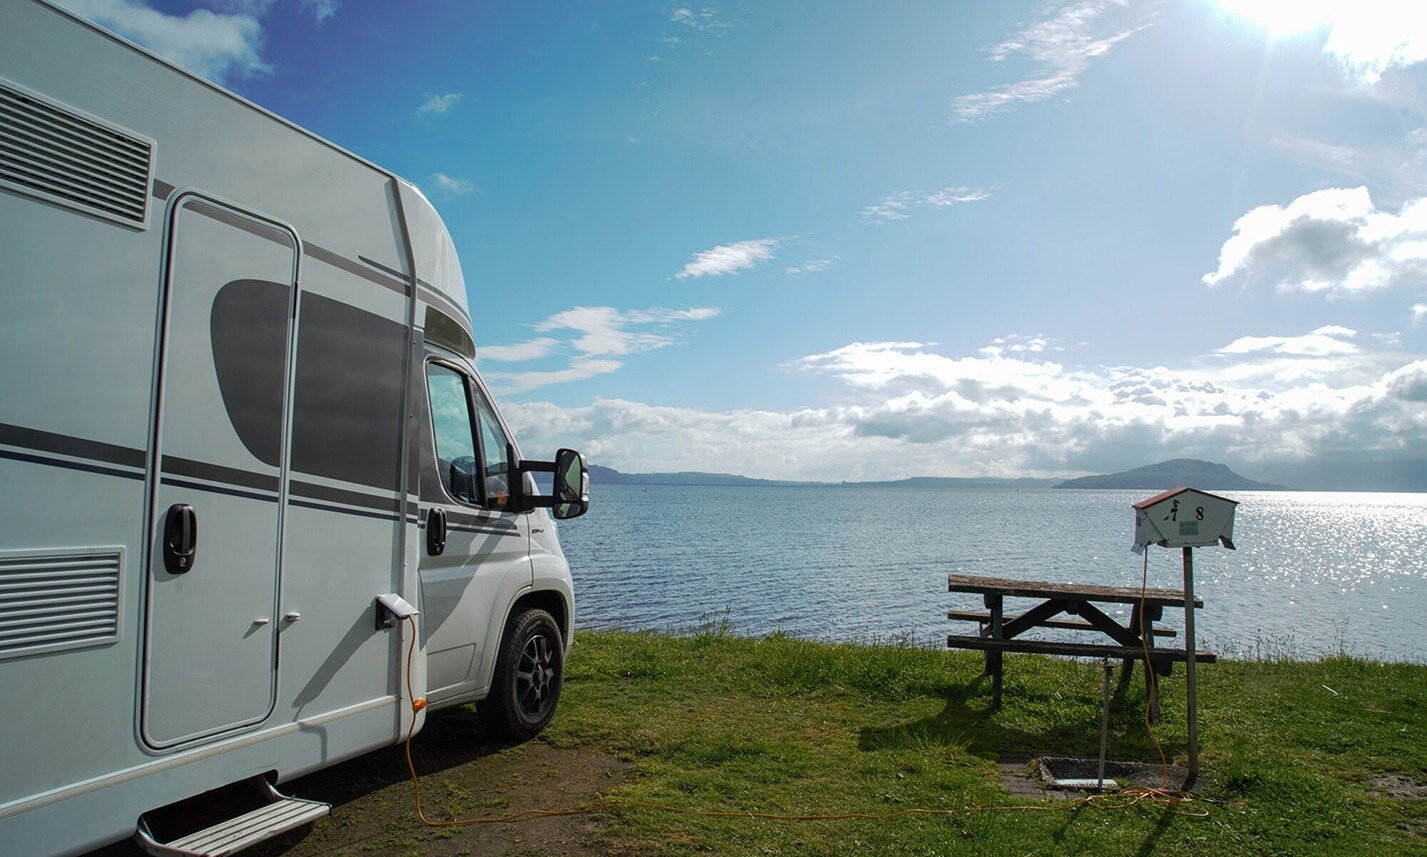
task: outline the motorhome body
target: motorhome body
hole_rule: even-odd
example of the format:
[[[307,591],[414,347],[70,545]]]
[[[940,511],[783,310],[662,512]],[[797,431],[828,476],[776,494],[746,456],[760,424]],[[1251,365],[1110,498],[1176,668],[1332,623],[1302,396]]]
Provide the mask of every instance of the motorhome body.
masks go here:
[[[485,698],[482,714],[516,734],[539,729],[553,711],[573,620],[573,590],[552,520],[584,511],[583,487],[552,513],[529,502],[532,484],[517,449],[478,375],[462,270],[441,218],[414,185],[41,0],[0,0],[0,517],[0,717],[10,730],[0,757],[0,843],[9,855],[76,853],[132,834],[144,813],[244,779],[284,780],[394,742],[422,724],[406,688],[432,708]],[[543,659],[539,683],[515,687],[510,664],[523,653]],[[583,483],[583,460],[563,450],[558,481]],[[381,596],[420,612],[409,622],[377,603]]]

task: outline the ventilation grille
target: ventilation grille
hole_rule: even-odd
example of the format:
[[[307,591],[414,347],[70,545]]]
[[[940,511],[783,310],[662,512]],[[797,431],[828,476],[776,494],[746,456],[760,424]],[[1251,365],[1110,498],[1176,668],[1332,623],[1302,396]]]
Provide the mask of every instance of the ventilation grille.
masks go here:
[[[146,227],[153,148],[153,143],[78,113],[7,83],[0,82],[0,184],[34,195],[132,225]]]
[[[122,555],[117,551],[19,556],[0,556],[0,659],[38,652],[103,644],[117,640],[119,629],[119,585]]]

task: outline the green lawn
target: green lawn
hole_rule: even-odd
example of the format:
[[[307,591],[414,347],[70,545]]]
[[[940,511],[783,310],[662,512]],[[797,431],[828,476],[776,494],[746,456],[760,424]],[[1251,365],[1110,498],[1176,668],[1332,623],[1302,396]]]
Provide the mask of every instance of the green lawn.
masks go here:
[[[1310,662],[1227,662],[1200,666],[1200,725],[1203,819],[1178,815],[1168,806],[1108,799],[1092,804],[1011,796],[999,783],[996,764],[1002,753],[1094,755],[1098,749],[1101,673],[1097,665],[1037,656],[1007,656],[1005,706],[993,712],[980,654],[900,647],[818,643],[779,636],[754,640],[713,631],[687,636],[616,632],[579,633],[557,718],[540,740],[562,749],[587,748],[613,754],[628,763],[624,776],[599,796],[616,804],[587,845],[602,850],[683,854],[703,852],[774,854],[851,852],[913,854],[1427,854],[1427,667],[1339,658]],[[1110,758],[1148,762],[1159,758],[1141,720],[1143,684],[1138,677],[1111,709]],[[703,810],[800,814],[887,813],[914,807],[955,809],[955,815],[802,822],[696,817],[639,806],[654,803]],[[1183,761],[1185,740],[1182,666],[1162,686],[1164,722],[1156,731],[1168,754]]]

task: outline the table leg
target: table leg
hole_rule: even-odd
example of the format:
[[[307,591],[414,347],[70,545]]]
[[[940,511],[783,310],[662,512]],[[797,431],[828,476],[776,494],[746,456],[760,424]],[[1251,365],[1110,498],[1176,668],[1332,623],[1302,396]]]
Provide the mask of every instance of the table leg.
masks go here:
[[[1003,652],[987,652],[987,671],[991,675],[993,686],[993,708],[1000,711],[1002,704],[1003,674]],[[995,640],[1003,640],[1003,597],[999,594],[987,594],[984,598],[984,602],[990,611],[991,617],[991,638]]]
[[[1123,658],[1121,675],[1116,690],[1117,696],[1123,694],[1128,688],[1136,659],[1131,657]],[[1144,633],[1141,608],[1139,604],[1135,604],[1132,611],[1129,627],[1132,632],[1140,635]]]

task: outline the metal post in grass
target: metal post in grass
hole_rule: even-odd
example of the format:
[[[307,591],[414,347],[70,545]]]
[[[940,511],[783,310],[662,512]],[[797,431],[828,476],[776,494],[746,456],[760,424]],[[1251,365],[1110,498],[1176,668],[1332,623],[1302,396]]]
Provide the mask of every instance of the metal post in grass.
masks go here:
[[[1185,613],[1186,675],[1187,704],[1188,754],[1189,781],[1193,782],[1197,778],[1198,770],[1196,671],[1196,650],[1194,621],[1195,615],[1195,603],[1193,581],[1193,547],[1182,547],[1184,583]]]
[[[1234,549],[1232,535],[1237,501],[1192,488],[1181,486],[1132,505],[1136,515],[1134,551],[1141,554],[1150,544],[1168,548],[1181,547],[1183,555],[1188,737],[1189,781],[1193,782],[1198,773],[1197,709],[1196,678],[1195,601],[1193,583],[1193,547],[1220,544],[1230,550]],[[1145,580],[1149,574],[1146,558]]]
[[[1105,786],[1105,771],[1107,755],[1111,674],[1113,670],[1110,659],[1106,656],[1102,661],[1103,676],[1102,699],[1102,714],[1097,783],[1097,790],[1104,791]]]

